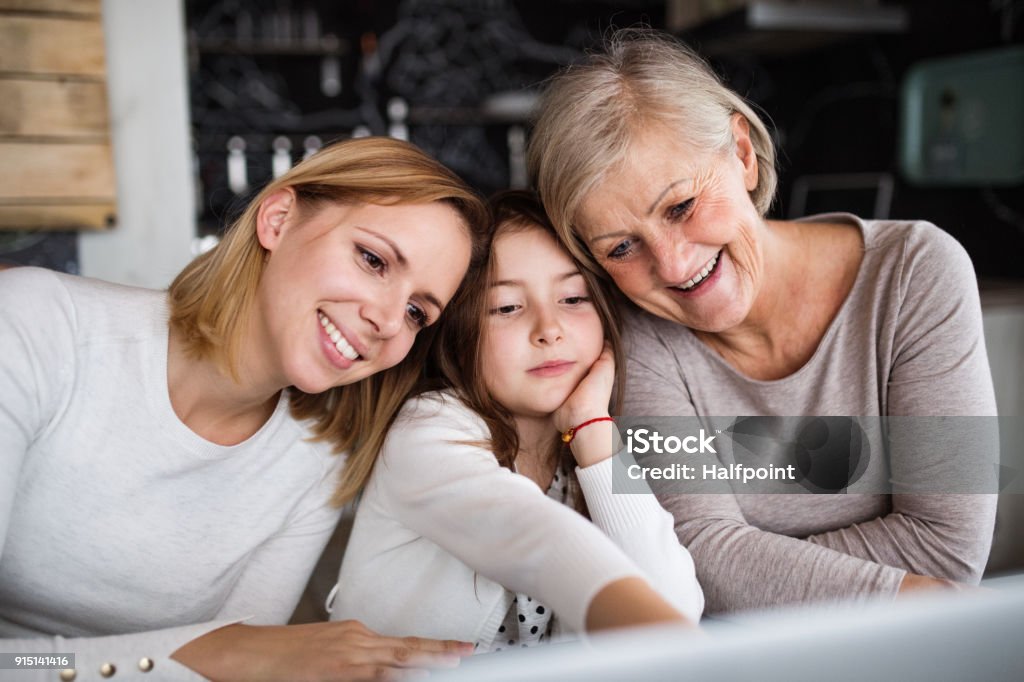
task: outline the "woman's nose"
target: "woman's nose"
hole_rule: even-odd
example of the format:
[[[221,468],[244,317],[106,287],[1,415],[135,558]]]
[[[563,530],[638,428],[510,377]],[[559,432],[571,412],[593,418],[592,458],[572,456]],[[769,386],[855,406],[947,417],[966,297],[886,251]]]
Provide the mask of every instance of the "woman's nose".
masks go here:
[[[669,285],[677,285],[686,280],[690,274],[687,270],[689,266],[685,251],[688,243],[680,233],[671,235],[665,235],[660,239],[649,242],[649,250],[652,260],[652,270],[656,277],[663,283]]]
[[[386,294],[378,298],[369,300],[364,306],[364,318],[368,320],[372,326],[375,334],[378,338],[387,339],[396,335],[401,329],[405,319],[407,303],[404,297]]]

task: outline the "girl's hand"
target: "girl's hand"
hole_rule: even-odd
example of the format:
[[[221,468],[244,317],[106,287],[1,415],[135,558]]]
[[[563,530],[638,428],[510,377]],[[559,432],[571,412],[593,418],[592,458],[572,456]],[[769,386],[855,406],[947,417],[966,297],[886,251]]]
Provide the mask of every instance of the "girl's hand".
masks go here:
[[[472,644],[448,640],[442,641],[412,637],[394,638],[377,634],[359,622],[350,620],[285,626],[262,626],[230,625],[208,633],[184,645],[172,655],[175,660],[216,682],[231,680],[397,680],[422,678],[428,668],[455,668],[462,656],[472,655]]]
[[[606,343],[602,352],[574,390],[551,416],[556,429],[562,432],[587,420],[597,417],[608,416],[610,399],[614,380],[614,358],[610,346]]]
[[[603,351],[576,388],[551,417],[555,427],[562,433],[591,419],[609,416],[609,405],[614,379],[614,358],[610,345],[606,344]],[[617,448],[618,432],[613,422],[605,421],[589,425],[577,433],[569,446],[579,466],[586,467],[610,457]]]

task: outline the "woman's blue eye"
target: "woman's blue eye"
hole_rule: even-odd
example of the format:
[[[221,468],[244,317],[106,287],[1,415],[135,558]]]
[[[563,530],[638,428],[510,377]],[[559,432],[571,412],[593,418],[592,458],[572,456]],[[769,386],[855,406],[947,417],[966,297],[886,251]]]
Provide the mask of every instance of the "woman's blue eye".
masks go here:
[[[633,242],[629,240],[624,241],[619,243],[608,255],[609,258],[614,259],[620,259],[625,257],[631,253]]]
[[[384,272],[387,265],[385,261],[374,253],[361,247],[359,250],[362,258],[367,265],[375,272]]]
[[[411,303],[407,307],[407,311],[410,318],[418,327],[423,328],[427,326],[430,322],[429,317],[423,309]]]
[[[668,216],[670,220],[676,220],[686,216],[689,212],[692,206],[694,200],[692,198],[669,207]]]

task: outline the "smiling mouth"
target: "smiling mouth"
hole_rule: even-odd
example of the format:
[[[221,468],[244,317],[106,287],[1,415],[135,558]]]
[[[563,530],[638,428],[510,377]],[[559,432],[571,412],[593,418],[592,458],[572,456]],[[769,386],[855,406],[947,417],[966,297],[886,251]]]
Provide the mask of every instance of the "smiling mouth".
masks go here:
[[[716,269],[721,259],[722,253],[720,249],[709,261],[702,266],[699,272],[695,274],[692,278],[681,284],[671,287],[683,291],[691,291],[695,289],[711,275]]]
[[[330,319],[321,310],[317,311],[318,318],[327,335],[340,355],[351,361],[355,361],[363,359],[362,357],[355,349],[345,338]]]

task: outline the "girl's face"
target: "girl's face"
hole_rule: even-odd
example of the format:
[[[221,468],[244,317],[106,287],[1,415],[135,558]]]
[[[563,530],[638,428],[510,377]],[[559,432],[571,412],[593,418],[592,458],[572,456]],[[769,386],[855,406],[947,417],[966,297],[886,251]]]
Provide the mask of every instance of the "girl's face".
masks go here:
[[[467,270],[471,251],[470,239],[457,210],[443,203],[385,205],[373,204],[345,205],[331,204],[315,209],[296,210],[292,193],[284,191],[270,199],[259,219],[259,237],[269,254],[257,295],[259,338],[252,340],[269,372],[283,386],[293,385],[305,392],[318,393],[335,386],[353,383],[399,363],[409,351],[419,330],[435,322],[453,295]]]
[[[483,332],[482,364],[485,384],[492,397],[517,417],[547,417],[565,401],[586,374],[603,349],[604,335],[602,324],[583,277],[572,260],[550,234],[540,228],[500,234],[492,245],[494,276],[488,292],[488,313]]]

